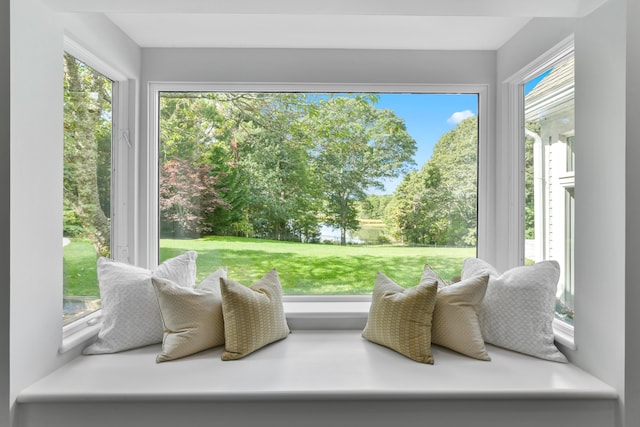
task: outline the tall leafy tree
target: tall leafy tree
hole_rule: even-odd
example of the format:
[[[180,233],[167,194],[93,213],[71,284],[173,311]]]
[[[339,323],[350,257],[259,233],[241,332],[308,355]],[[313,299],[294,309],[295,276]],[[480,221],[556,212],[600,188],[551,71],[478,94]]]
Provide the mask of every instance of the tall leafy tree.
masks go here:
[[[248,190],[251,195],[249,205],[249,218],[256,235],[282,240],[308,240],[318,231],[317,202],[319,193],[313,172],[309,167],[310,151],[308,141],[302,137],[299,122],[306,109],[306,99],[300,94],[255,94],[249,107],[248,100],[238,107],[242,132],[237,134],[238,164],[248,184]]]
[[[413,156],[416,150],[415,140],[407,133],[404,122],[391,111],[377,109],[369,97],[355,96],[351,97],[331,97],[318,103],[308,110],[306,132],[313,146],[314,167],[322,189],[324,202],[322,209],[324,222],[341,230],[341,244],[346,244],[346,232],[359,229],[357,202],[364,199],[368,190],[372,188],[383,188],[383,179],[395,177],[408,170],[413,163]]]
[[[249,234],[247,227],[243,226],[244,221],[242,213],[247,204],[245,186],[237,165],[236,153],[232,143],[235,123],[225,115],[224,104],[231,102],[228,94],[202,93],[163,93],[160,102],[160,152],[161,174],[160,186],[161,196],[161,229],[166,232],[187,234],[208,233],[214,232],[222,234]],[[169,203],[170,188],[174,188],[194,191],[194,197],[188,197],[177,203]],[[181,169],[176,169],[176,165],[186,165]],[[195,202],[202,203],[202,207],[196,206]],[[184,223],[188,217],[191,224]],[[182,173],[186,177],[178,177]]]
[[[476,245],[477,213],[477,119],[473,117],[463,121],[454,129],[443,135],[435,146],[432,156],[419,172],[407,175],[399,187],[387,210],[387,217],[397,236],[411,243],[447,245]]]

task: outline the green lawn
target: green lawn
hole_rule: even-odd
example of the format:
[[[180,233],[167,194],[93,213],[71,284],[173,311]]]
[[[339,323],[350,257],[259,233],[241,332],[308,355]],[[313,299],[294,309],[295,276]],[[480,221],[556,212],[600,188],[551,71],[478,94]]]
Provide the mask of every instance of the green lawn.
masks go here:
[[[96,252],[90,240],[78,239],[73,238],[69,244],[64,247],[63,263],[64,285],[64,296],[99,296],[96,264],[97,260]]]
[[[277,268],[285,294],[303,295],[308,294],[370,294],[378,271],[383,272],[402,286],[409,287],[417,284],[424,264],[428,262],[443,278],[448,279],[459,274],[464,258],[475,256],[475,248],[445,248],[390,246],[373,246],[313,244],[227,237],[209,237],[193,240],[161,240],[160,258],[164,260],[189,250],[197,251],[198,282],[223,265],[229,268],[229,277],[242,283],[249,284],[258,279],[272,268]],[[64,250],[65,295],[98,295],[96,272],[96,256],[92,246],[88,241],[73,240]]]
[[[418,284],[425,262],[429,264],[446,280],[460,273],[464,258],[475,256],[475,248],[435,248],[392,246],[376,246],[313,244],[227,237],[209,237],[193,240],[161,240],[161,260],[175,256],[187,250],[198,251],[198,281],[221,266],[227,266],[229,277],[246,284],[251,284],[272,268],[277,269],[285,293],[297,295],[312,294],[370,294],[378,271],[383,272],[402,286],[409,287]]]

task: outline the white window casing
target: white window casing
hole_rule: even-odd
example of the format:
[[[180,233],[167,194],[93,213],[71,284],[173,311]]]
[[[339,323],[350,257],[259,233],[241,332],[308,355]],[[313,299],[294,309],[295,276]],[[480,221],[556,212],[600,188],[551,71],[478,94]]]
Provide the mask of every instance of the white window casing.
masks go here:
[[[125,75],[71,38],[64,36],[64,51],[113,81],[112,92],[112,134],[111,235],[112,259],[124,262],[134,263],[133,231],[132,212],[136,204],[131,202],[135,193],[136,178],[135,161],[135,126],[131,119],[136,103],[132,96],[135,83],[129,80]],[[62,344],[59,350],[62,354],[95,335],[99,329],[101,313],[99,310],[62,327]]]

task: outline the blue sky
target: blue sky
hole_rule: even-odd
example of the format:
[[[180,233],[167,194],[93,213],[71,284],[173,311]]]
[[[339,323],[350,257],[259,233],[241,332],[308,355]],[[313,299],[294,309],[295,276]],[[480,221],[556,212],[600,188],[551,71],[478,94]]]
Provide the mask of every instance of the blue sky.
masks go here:
[[[418,149],[415,157],[416,169],[420,169],[430,157],[434,146],[442,135],[456,126],[459,121],[469,116],[478,114],[478,97],[474,94],[381,94],[379,102],[375,105],[379,108],[393,110],[399,118],[404,119],[408,133],[416,140]],[[391,194],[403,179],[399,178],[385,183],[385,191],[374,191],[375,194]]]
[[[526,95],[532,90],[536,87],[537,84],[553,70],[553,68],[546,71],[524,84],[524,94]]]

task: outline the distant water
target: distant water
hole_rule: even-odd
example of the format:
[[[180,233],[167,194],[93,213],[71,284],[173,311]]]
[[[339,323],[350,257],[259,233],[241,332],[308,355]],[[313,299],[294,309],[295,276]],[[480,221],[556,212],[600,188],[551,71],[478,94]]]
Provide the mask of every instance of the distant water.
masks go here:
[[[341,236],[340,230],[329,226],[323,225],[320,230],[320,241],[333,241],[339,243]],[[347,243],[362,244],[363,242],[357,237],[351,237],[348,231],[346,237]]]

